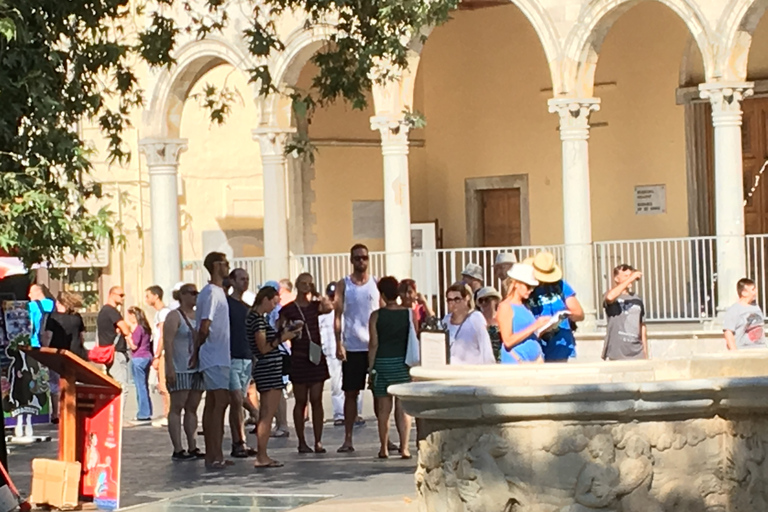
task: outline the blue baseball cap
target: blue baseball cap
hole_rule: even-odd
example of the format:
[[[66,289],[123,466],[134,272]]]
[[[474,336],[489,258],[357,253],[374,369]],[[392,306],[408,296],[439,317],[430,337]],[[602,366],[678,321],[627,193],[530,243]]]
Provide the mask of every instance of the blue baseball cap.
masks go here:
[[[277,291],[281,290],[280,289],[280,285],[277,281],[271,280],[266,282],[262,285],[262,289],[264,287],[271,287]]]

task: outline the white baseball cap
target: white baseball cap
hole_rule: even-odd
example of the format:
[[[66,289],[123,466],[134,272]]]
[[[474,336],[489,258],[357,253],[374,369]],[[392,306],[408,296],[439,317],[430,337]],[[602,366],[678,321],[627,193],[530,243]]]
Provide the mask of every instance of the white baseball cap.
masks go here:
[[[535,270],[533,266],[525,263],[516,263],[507,273],[508,277],[516,281],[518,281],[533,287],[538,286],[539,282],[535,276]]]

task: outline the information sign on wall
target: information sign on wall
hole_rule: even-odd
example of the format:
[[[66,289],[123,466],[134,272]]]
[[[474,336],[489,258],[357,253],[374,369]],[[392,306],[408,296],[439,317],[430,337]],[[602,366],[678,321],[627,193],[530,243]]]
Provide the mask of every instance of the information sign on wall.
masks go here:
[[[650,215],[666,213],[666,192],[665,185],[644,185],[635,187],[635,215]]]

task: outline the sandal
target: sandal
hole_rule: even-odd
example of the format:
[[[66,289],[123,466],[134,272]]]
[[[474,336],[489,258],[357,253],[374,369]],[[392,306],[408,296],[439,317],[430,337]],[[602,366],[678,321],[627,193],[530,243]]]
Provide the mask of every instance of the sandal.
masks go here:
[[[188,453],[196,458],[200,459],[205,457],[205,453],[200,450],[199,448],[196,448],[193,450],[188,451]]]
[[[314,449],[314,453],[317,454],[322,454],[327,453],[327,450],[321,445],[316,445]]]
[[[224,469],[228,466],[227,465],[224,461],[215,461],[210,464],[206,464],[206,469],[217,470]]]
[[[254,464],[254,468],[277,468],[282,467],[285,465],[283,463],[275,460],[273,460],[266,464],[260,464],[258,463]]]
[[[338,450],[337,448],[337,453],[351,453],[355,451],[354,447],[352,446],[342,445]]]
[[[314,450],[307,445],[303,445],[298,447],[298,453],[303,454],[315,453]]]

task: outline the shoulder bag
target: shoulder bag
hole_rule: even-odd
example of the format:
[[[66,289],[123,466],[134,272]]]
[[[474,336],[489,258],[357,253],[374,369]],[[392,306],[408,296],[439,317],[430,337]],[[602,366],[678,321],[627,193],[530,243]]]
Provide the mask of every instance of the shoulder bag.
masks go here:
[[[309,342],[309,361],[316,365],[319,365],[322,359],[323,354],[321,345],[314,343],[311,336],[305,316],[301,307],[297,302],[296,306],[302,318]]]

